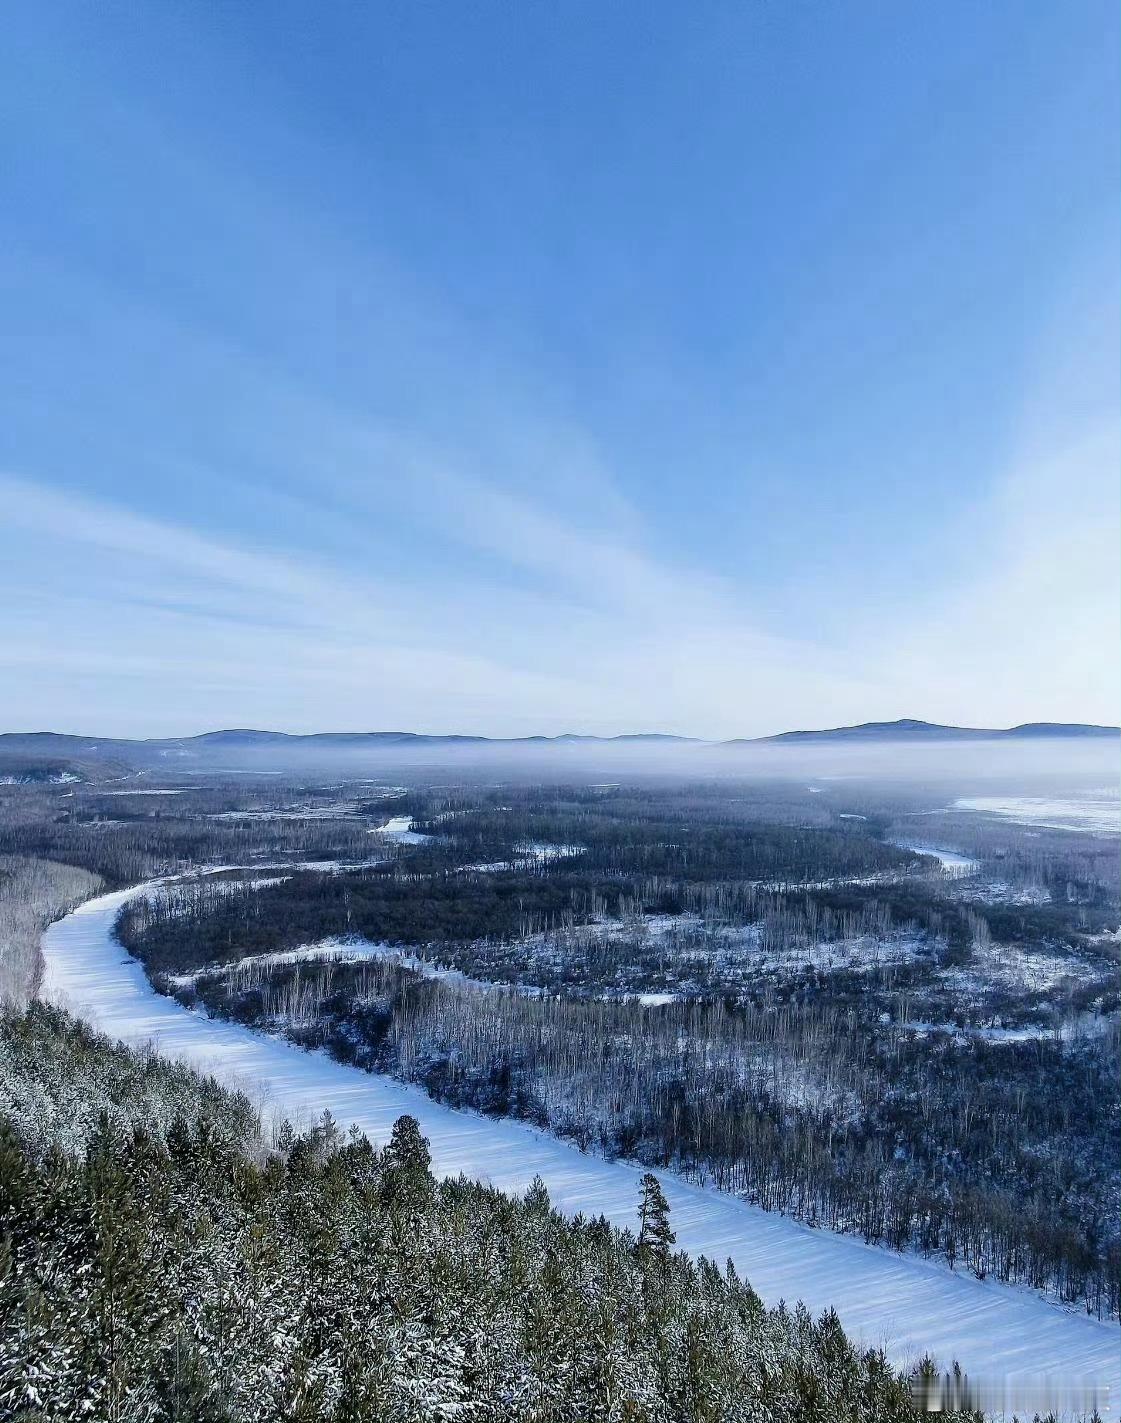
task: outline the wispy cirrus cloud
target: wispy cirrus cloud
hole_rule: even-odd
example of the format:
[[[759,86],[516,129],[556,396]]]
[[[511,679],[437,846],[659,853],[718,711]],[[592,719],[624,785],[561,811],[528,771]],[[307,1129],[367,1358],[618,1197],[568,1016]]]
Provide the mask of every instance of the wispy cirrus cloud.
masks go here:
[[[772,675],[789,684],[805,653],[753,629],[726,604],[719,589],[653,562],[634,546],[618,546],[523,503],[478,490],[462,537],[474,545],[483,529],[490,555],[530,573],[533,586],[516,596],[462,572],[433,588],[422,578],[388,584],[375,577],[319,563],[304,550],[254,548],[9,476],[0,485],[7,522],[21,536],[24,556],[6,571],[4,593],[19,616],[0,658],[12,671],[14,691],[29,667],[55,688],[87,673],[100,681],[89,714],[104,717],[121,699],[117,678],[150,683],[144,701],[159,700],[158,726],[182,728],[183,711],[222,694],[231,720],[283,725],[402,725],[471,730],[695,728],[732,735],[755,717],[753,688]],[[34,582],[27,577],[31,562],[48,575]],[[571,602],[555,596],[558,585],[574,591]],[[38,689],[28,705],[46,715]]]

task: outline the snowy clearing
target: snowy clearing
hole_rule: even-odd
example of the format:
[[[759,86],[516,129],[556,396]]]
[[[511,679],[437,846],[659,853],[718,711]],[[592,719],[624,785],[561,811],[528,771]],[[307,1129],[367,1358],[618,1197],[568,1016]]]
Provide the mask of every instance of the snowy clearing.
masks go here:
[[[157,788],[150,787],[141,789],[133,789],[98,791],[97,795],[101,797],[163,796],[174,796],[188,793],[185,788]]]
[[[458,872],[469,873],[498,873],[512,870],[534,861],[549,861],[577,856],[586,853],[586,846],[564,845],[541,842],[524,842],[514,846],[512,856],[504,860],[482,863],[466,864],[457,867]]]
[[[574,857],[586,853],[586,847],[582,845],[541,842],[521,842],[514,847],[516,857],[521,858],[551,860]]]
[[[964,998],[984,984],[1002,984],[1008,988],[1032,992],[1053,993],[1064,981],[1084,979],[1091,969],[1085,960],[1073,954],[1064,955],[1043,951],[1029,952],[1017,945],[1008,943],[976,944],[969,967],[945,969],[941,974],[943,983],[953,985]]]
[[[244,809],[215,812],[207,815],[207,819],[226,822],[248,822],[353,820],[359,818],[359,804],[350,800],[321,805],[303,805],[258,809]]]
[[[923,936],[900,929],[881,936],[869,934],[852,938],[795,943],[788,946],[775,945],[765,939],[763,923],[740,925],[709,923],[694,912],[675,914],[657,913],[622,919],[599,916],[568,931],[549,931],[520,940],[529,952],[539,946],[564,946],[565,935],[576,944],[587,942],[657,945],[680,966],[693,959],[736,964],[756,972],[779,968],[794,969],[809,966],[830,970],[841,968],[860,971],[888,964],[910,962],[926,956],[929,951]]]
[[[189,986],[206,977],[235,973],[253,968],[304,963],[336,962],[353,963],[396,955],[391,946],[350,939],[327,938],[320,941],[290,949],[246,956],[220,963],[208,964],[191,971],[166,975],[166,981],[177,987]],[[263,884],[275,881],[258,881]]]
[[[909,1367],[927,1350],[947,1365],[956,1359],[982,1391],[987,1408],[1084,1410],[1096,1403],[1104,1418],[1117,1421],[1121,1378],[1118,1327],[1066,1311],[1024,1290],[952,1273],[942,1265],[864,1245],[853,1238],[818,1231],[714,1191],[692,1186],[667,1174],[662,1175],[681,1247],[721,1262],[730,1257],[767,1303],[802,1299],[815,1314],[833,1305],[854,1340],[883,1348],[895,1363]],[[116,915],[126,901],[151,885],[94,898],[49,928],[43,938],[45,969],[42,996],[69,1009],[108,1035],[134,1045],[152,1042],[167,1057],[182,1060],[247,1093],[270,1122],[286,1117],[305,1127],[328,1107],[340,1124],[356,1123],[375,1142],[385,1142],[398,1115],[414,1114],[431,1144],[434,1167],[440,1174],[465,1174],[508,1192],[523,1192],[540,1173],[558,1209],[605,1215],[619,1225],[634,1226],[640,1168],[583,1155],[577,1149],[514,1121],[489,1119],[439,1106],[418,1089],[368,1074],[226,1021],[206,1018],[154,993],[139,963],[129,958],[112,934]]]
[[[927,857],[935,858],[945,872],[953,877],[963,877],[975,873],[980,867],[979,862],[959,852],[912,841],[896,840],[891,842],[899,847]]]
[[[223,963],[208,964],[189,972],[167,975],[167,983],[183,988],[211,976],[247,974],[255,968],[307,963],[358,963],[376,961],[386,962],[429,979],[445,980],[458,986],[486,992],[503,990],[517,991],[514,985],[494,983],[472,978],[455,969],[421,957],[404,947],[352,937],[333,937],[288,949],[247,956]]]
[[[959,1026],[951,1022],[930,1022],[919,1020],[902,1022],[898,1025],[902,1030],[919,1035],[946,1033],[963,1042],[973,1039],[994,1043],[1019,1043],[1037,1041],[1051,1041],[1074,1042],[1101,1035],[1110,1030],[1110,1019],[1103,1015],[1082,1014],[1050,1025],[1028,1024],[1017,1026]]]
[[[1003,879],[990,879],[981,881],[973,880],[955,887],[954,898],[960,902],[988,905],[1037,906],[1050,903],[1052,898],[1050,890],[1041,884],[1015,885]]]
[[[397,816],[389,819],[385,825],[372,830],[368,833],[380,835],[399,844],[417,844],[427,842],[431,837],[412,829],[413,822],[411,816]]]

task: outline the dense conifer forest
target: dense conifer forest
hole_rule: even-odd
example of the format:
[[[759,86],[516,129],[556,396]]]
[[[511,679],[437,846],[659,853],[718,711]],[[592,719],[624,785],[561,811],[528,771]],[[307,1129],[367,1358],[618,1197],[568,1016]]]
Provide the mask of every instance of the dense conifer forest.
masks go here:
[[[620,1232],[595,1219],[563,1220],[539,1184],[517,1200],[462,1180],[437,1183],[429,1173],[426,1146],[411,1118],[401,1118],[384,1152],[327,1118],[304,1136],[282,1128],[276,1144],[265,1144],[249,1103],[158,1059],[115,1048],[56,1012],[37,1008],[0,1022],[0,1416],[67,1423],[77,1418],[201,1423],[471,1419],[486,1420],[807,1420],[898,1423],[921,1415],[923,1399],[965,1397],[953,1379],[900,1379],[876,1353],[855,1352],[832,1314],[814,1321],[802,1308],[768,1310],[732,1272],[673,1253],[673,1229],[656,1178],[646,1177],[636,1195],[635,1232]]]

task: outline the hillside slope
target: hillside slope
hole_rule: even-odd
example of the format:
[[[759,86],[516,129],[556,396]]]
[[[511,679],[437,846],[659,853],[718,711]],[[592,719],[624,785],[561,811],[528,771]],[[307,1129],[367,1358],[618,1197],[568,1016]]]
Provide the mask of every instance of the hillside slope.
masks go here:
[[[463,1180],[433,1181],[423,1140],[401,1122],[387,1151],[377,1151],[362,1137],[343,1139],[328,1116],[304,1136],[282,1132],[279,1149],[263,1156],[249,1103],[158,1059],[114,1047],[49,1009],[0,1018],[0,1206],[5,1232],[0,1288],[0,1412],[42,1420],[287,1420],[346,1423],[467,1418],[483,1423],[531,1420],[805,1420],[899,1423],[921,1416],[907,1384],[875,1353],[857,1354],[831,1313],[815,1323],[804,1310],[768,1309],[733,1273],[668,1252],[663,1231],[642,1242],[599,1221],[562,1219],[539,1183],[521,1200]]]

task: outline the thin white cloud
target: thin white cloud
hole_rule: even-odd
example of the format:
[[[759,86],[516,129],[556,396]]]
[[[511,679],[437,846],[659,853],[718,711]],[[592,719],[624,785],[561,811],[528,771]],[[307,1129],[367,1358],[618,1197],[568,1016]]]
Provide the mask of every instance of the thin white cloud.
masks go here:
[[[9,669],[21,725],[58,721],[44,707],[82,676],[100,680],[93,697],[101,722],[122,699],[118,679],[147,682],[145,702],[162,729],[197,703],[201,685],[216,692],[204,722],[254,720],[271,725],[406,725],[473,730],[674,728],[732,734],[757,723],[762,702],[773,708],[775,681],[791,692],[812,675],[806,654],[757,632],[691,574],[659,566],[631,547],[619,547],[506,497],[478,490],[469,542],[501,506],[508,516],[494,519],[495,553],[519,560],[542,586],[515,599],[463,578],[429,588],[422,579],[388,589],[376,580],[322,565],[300,553],[251,549],[170,523],[10,477],[0,484],[8,524],[21,531],[27,555],[48,572],[32,589],[22,582],[28,568],[9,564],[8,607],[19,614],[0,656]],[[579,617],[549,594],[557,581],[574,584],[584,608]],[[85,693],[65,714],[72,723],[89,701]]]

